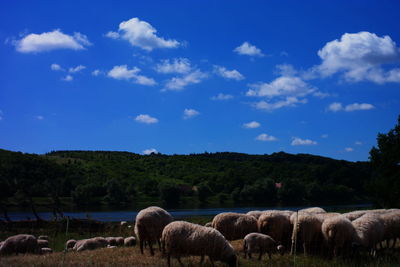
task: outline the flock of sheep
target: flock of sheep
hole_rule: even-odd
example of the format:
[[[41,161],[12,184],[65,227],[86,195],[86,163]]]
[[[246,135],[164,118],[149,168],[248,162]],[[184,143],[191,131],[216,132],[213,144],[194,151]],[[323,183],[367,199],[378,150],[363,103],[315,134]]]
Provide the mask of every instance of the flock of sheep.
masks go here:
[[[400,209],[384,209],[355,211],[343,214],[328,212],[319,207],[305,209],[295,212],[287,210],[283,211],[279,210],[251,211],[245,214],[227,212],[216,215],[213,220],[204,226],[183,221],[173,221],[172,216],[162,208],[152,206],[142,210],[137,214],[134,230],[136,237],[98,237],[81,240],[68,240],[65,246],[66,250],[80,251],[106,247],[112,248],[118,246],[134,246],[138,238],[141,253],[144,254],[144,247],[148,245],[151,255],[154,255],[153,244],[157,242],[161,251],[167,258],[168,267],[171,265],[171,257],[175,258],[181,263],[180,258],[186,256],[201,256],[201,263],[207,255],[212,263],[216,261],[221,261],[231,266],[237,266],[237,253],[229,241],[243,239],[243,247],[244,257],[251,257],[252,253],[258,253],[261,260],[263,254],[267,253],[270,259],[273,252],[283,254],[285,250],[290,250],[291,254],[301,251],[306,255],[320,255],[328,257],[348,257],[356,251],[365,250],[371,255],[375,255],[379,246],[382,250],[382,244],[386,242],[386,248],[393,248],[400,237]],[[23,253],[47,253],[52,251],[48,246],[48,239],[44,237],[35,238],[31,235],[15,235],[0,243],[0,254]]]

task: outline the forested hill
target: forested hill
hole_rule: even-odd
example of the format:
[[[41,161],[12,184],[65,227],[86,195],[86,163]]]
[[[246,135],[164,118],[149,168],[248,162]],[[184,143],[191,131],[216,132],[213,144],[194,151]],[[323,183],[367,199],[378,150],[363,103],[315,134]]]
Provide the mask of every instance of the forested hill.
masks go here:
[[[29,198],[48,197],[56,203],[60,197],[71,197],[72,201],[81,205],[95,203],[114,205],[147,201],[163,202],[168,205],[176,206],[183,202],[191,202],[197,205],[209,203],[271,204],[282,203],[287,204],[326,203],[349,203],[368,199],[366,188],[370,180],[370,168],[368,162],[351,162],[304,154],[293,155],[282,152],[265,155],[251,155],[239,153],[209,153],[185,155],[166,155],[160,154],[142,155],[126,152],[98,151],[56,151],[43,155],[29,154],[0,150],[0,158],[1,192],[1,202],[5,205],[10,203],[29,202]]]

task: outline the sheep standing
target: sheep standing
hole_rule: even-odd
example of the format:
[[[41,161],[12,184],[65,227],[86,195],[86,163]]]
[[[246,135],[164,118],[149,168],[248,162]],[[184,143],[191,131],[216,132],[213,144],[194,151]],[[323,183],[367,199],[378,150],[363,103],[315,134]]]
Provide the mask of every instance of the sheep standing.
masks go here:
[[[299,212],[317,213],[325,213],[327,212],[323,209],[319,207],[309,207],[311,208],[307,208],[299,210]]]
[[[139,239],[139,243],[141,252],[143,255],[143,250],[144,242],[147,242],[149,246],[151,255],[154,255],[152,244],[157,241],[160,247],[160,240],[162,232],[165,226],[172,222],[173,218],[168,212],[163,209],[158,207],[153,206],[147,208],[140,211],[136,217],[135,230],[136,237]]]
[[[396,239],[400,237],[400,213],[397,209],[397,211],[393,211],[380,215],[384,225],[384,229],[383,240],[385,240],[388,248],[390,247],[394,248],[396,243]],[[392,246],[390,246],[390,241],[393,240]]]
[[[201,256],[201,263],[206,255],[208,256],[213,265],[213,261],[221,261],[226,263],[230,266],[236,266],[237,258],[234,249],[220,232],[212,228],[182,221],[177,221],[171,223],[164,228],[161,239],[163,251],[167,256],[168,266],[172,266],[170,260],[171,256],[176,257],[181,265],[180,256]]]
[[[271,258],[271,254],[276,252],[280,252],[282,255],[284,247],[282,245],[278,245],[276,241],[271,237],[268,235],[263,234],[259,233],[251,233],[247,235],[244,237],[243,250],[245,254],[244,258],[246,258],[248,254],[249,258],[251,258],[251,253],[255,253],[258,250],[259,254],[258,260],[261,260],[263,253],[267,253],[269,257],[270,260]]]
[[[330,256],[337,256],[341,254],[344,255],[350,251],[352,243],[356,234],[355,228],[354,227],[350,220],[343,216],[334,216],[324,220],[321,227],[324,238],[328,245],[328,252]]]
[[[284,211],[280,211],[274,210],[276,211],[271,211],[265,212],[260,216],[257,222],[258,226],[258,231],[263,234],[268,235],[281,244],[284,244],[287,248],[290,243],[290,238],[292,231],[292,227],[290,221],[290,214]]]
[[[255,217],[256,219],[260,219],[258,218],[262,215],[263,211],[257,210],[253,210],[255,211],[250,211],[245,214],[248,215]]]
[[[216,229],[228,240],[235,240],[244,238],[247,234],[258,231],[257,226],[257,220],[252,216],[244,214],[226,212],[228,213],[221,213],[215,216],[212,222],[212,227]]]
[[[3,243],[3,244],[0,248],[0,255],[24,253],[34,253],[38,251],[37,242],[37,238],[32,235],[22,234],[18,234],[20,235],[15,235],[7,238]]]
[[[356,231],[355,243],[369,250],[370,254],[374,255],[376,251],[376,245],[383,240],[384,232],[384,223],[379,214],[373,214],[375,213],[368,214],[368,213],[353,221],[352,223]]]

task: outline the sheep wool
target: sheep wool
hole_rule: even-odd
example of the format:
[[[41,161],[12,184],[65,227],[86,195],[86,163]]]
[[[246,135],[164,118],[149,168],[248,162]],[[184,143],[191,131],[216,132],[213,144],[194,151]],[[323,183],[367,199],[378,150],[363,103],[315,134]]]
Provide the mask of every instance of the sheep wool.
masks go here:
[[[208,255],[211,261],[221,261],[226,263],[230,266],[236,266],[236,255],[234,249],[220,232],[212,228],[199,225],[183,221],[175,221],[166,226],[163,231],[161,240],[163,249],[163,252],[167,254],[168,266],[170,266],[170,257],[172,256],[177,258],[180,263],[180,256],[201,256],[203,258]]]
[[[0,248],[0,255],[14,254],[23,253],[33,253],[37,252],[38,249],[37,244],[37,239],[33,235],[23,234],[18,234],[20,235],[15,235],[7,238],[3,243],[3,244]]]
[[[216,229],[224,235],[227,240],[233,240],[242,239],[248,234],[254,232],[258,232],[257,225],[257,221],[255,217],[248,215],[244,214],[227,212],[228,213],[221,213],[215,216],[212,222],[212,227]]]
[[[245,258],[246,258],[248,254],[249,258],[251,258],[251,253],[259,252],[259,258],[257,259],[261,260],[263,254],[266,252],[271,260],[271,254],[277,252],[277,251],[281,252],[282,255],[283,253],[283,246],[279,246],[276,242],[271,236],[259,233],[251,233],[245,236],[243,246],[243,250],[245,254]]]
[[[328,247],[330,256],[335,256],[348,254],[351,248],[351,245],[354,240],[355,234],[356,234],[355,229],[353,225],[349,219],[344,216],[334,216],[324,220],[321,227],[324,238],[328,245]]]

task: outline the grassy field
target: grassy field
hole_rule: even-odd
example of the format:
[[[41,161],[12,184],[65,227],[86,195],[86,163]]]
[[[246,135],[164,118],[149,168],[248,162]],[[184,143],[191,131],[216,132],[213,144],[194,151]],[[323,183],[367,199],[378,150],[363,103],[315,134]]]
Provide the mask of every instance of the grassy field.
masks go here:
[[[157,251],[155,257],[151,257],[147,249],[142,256],[138,247],[126,248],[124,247],[111,249],[105,248],[92,251],[63,253],[65,241],[72,238],[80,239],[98,236],[123,236],[125,237],[133,235],[133,228],[122,227],[117,223],[107,223],[101,232],[89,231],[86,229],[74,228],[66,234],[65,224],[58,223],[43,227],[32,227],[23,229],[16,227],[7,230],[3,229],[0,230],[0,239],[3,240],[7,237],[19,233],[28,233],[36,236],[41,235],[48,235],[50,239],[50,247],[56,252],[49,255],[25,255],[0,257],[0,267],[11,266],[110,266],[114,267],[119,266],[166,266],[166,259],[161,257],[161,253]],[[274,255],[270,261],[267,256],[263,257],[262,261],[258,261],[255,254],[251,260],[243,258],[242,245],[242,240],[231,242],[239,256],[239,266],[328,266],[377,266],[381,267],[392,266],[400,266],[400,251],[392,252],[381,252],[376,258],[372,258],[365,255],[357,257],[351,260],[340,260],[342,259],[329,260],[318,257],[305,257],[302,255],[293,256],[286,254],[284,256]],[[184,266],[199,266],[200,257],[188,257],[183,259]],[[211,218],[198,217],[200,218],[191,218],[190,221],[203,224],[210,220]],[[207,257],[203,266],[212,266]],[[172,261],[173,266],[179,266],[177,260]],[[221,263],[217,263],[216,266],[226,266]]]

